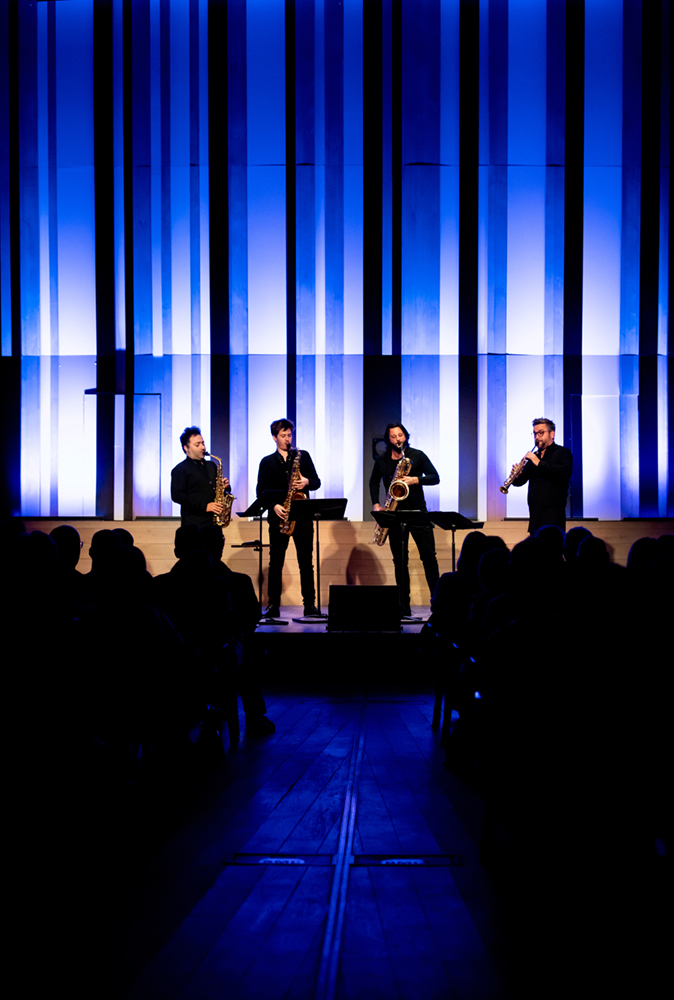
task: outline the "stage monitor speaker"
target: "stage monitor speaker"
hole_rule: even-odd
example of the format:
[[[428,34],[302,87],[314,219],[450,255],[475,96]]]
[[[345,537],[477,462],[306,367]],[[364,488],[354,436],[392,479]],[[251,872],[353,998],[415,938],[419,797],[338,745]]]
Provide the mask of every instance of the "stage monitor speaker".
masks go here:
[[[401,631],[401,618],[397,586],[331,585],[329,590],[328,631],[362,631],[366,632]]]

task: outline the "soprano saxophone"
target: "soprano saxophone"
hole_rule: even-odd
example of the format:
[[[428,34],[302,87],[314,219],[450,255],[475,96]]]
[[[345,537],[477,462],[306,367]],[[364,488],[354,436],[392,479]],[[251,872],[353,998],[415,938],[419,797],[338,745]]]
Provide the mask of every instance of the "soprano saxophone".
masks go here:
[[[216,472],[215,489],[215,494],[214,501],[223,505],[223,510],[221,514],[213,513],[214,524],[224,529],[230,524],[233,502],[236,498],[231,492],[227,493],[224,484],[224,479],[222,471],[222,463],[220,458],[211,453],[204,453],[216,461],[218,465]]]
[[[301,477],[300,466],[300,462],[301,452],[298,450],[295,457],[290,475],[288,492],[283,505],[283,521],[280,527],[280,532],[286,535],[290,536],[293,532],[296,522],[288,520],[291,505],[294,500],[303,500],[307,499],[306,494],[298,489],[297,483]]]
[[[409,494],[409,488],[407,484],[402,481],[404,477],[408,476],[413,463],[403,454],[396,467],[393,478],[390,484],[383,511],[394,511],[400,501],[405,500]],[[389,531],[389,529],[377,525],[371,542],[380,546],[384,544]]]
[[[511,473],[503,484],[499,489],[503,494],[507,494],[511,485],[515,479],[519,477],[528,461],[529,461],[525,455],[520,462],[513,466]]]

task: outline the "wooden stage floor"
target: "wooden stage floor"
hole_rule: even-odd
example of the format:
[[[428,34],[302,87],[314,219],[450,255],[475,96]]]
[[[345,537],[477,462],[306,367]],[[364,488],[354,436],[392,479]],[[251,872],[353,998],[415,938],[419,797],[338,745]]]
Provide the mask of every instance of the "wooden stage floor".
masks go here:
[[[228,751],[225,764],[203,784],[179,825],[136,870],[133,882],[115,887],[116,919],[110,938],[112,995],[138,1000],[232,1000],[331,997],[347,1000],[439,997],[494,1000],[517,993],[503,905],[477,859],[481,823],[479,795],[443,769],[444,754],[430,725],[433,701],[427,687],[395,684],[367,687],[336,682],[309,689],[264,691],[277,732],[265,739],[243,739]],[[330,919],[336,914],[342,922],[340,933],[330,935]]]

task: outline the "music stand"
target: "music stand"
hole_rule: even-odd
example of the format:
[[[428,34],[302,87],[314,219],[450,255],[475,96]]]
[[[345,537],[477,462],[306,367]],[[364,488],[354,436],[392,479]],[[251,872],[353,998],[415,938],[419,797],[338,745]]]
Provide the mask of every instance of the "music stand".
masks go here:
[[[262,610],[262,582],[263,578],[262,555],[263,546],[262,533],[263,513],[271,507],[285,499],[286,494],[279,490],[268,490],[263,492],[261,496],[253,501],[246,511],[236,513],[238,517],[252,517],[259,518],[259,540],[256,544],[259,555],[258,584],[258,593],[260,606]],[[275,625],[288,625],[288,621],[278,618],[271,618],[261,617],[258,624]]]
[[[427,511],[403,509],[397,509],[393,511],[371,511],[372,515],[380,527],[389,529],[397,524],[401,529],[401,570],[399,588],[399,595],[401,610],[406,602],[406,596],[402,592],[404,569],[408,564],[409,542],[409,532],[411,527],[421,526],[430,527],[431,523],[430,515]],[[408,622],[419,622],[424,620],[414,616],[401,615],[401,620]]]
[[[311,519],[316,522],[316,546],[317,606],[320,613],[316,616],[293,618],[293,621],[304,623],[314,623],[326,621],[328,616],[321,611],[320,562],[320,520],[342,520],[347,503],[347,498],[324,498],[292,501],[288,517],[289,521],[298,521]]]
[[[456,568],[455,561],[455,538],[456,530],[479,530],[484,527],[484,522],[473,521],[456,512],[437,512],[433,511],[428,513],[432,521],[442,529],[452,531],[452,569],[454,572]]]

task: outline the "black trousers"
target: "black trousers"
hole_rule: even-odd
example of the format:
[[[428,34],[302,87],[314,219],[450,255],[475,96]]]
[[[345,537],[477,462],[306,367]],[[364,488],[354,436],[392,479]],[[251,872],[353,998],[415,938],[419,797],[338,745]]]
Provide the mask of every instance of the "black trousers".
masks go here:
[[[294,532],[289,536],[281,533],[280,529],[281,521],[270,513],[269,526],[270,558],[268,580],[268,604],[280,606],[282,590],[282,573],[287,549],[291,538],[294,540],[300,574],[300,580],[303,603],[304,607],[313,607],[315,603],[315,595],[313,557],[313,522],[309,520],[295,522]]]
[[[415,541],[422,563],[431,596],[439,577],[439,572],[436,554],[433,528],[429,526],[418,526],[411,528],[409,533]],[[402,529],[396,527],[390,529],[388,536],[394,563],[396,580],[401,596],[401,604],[403,611],[408,611],[410,603],[410,581],[407,558],[403,565],[402,550]]]

